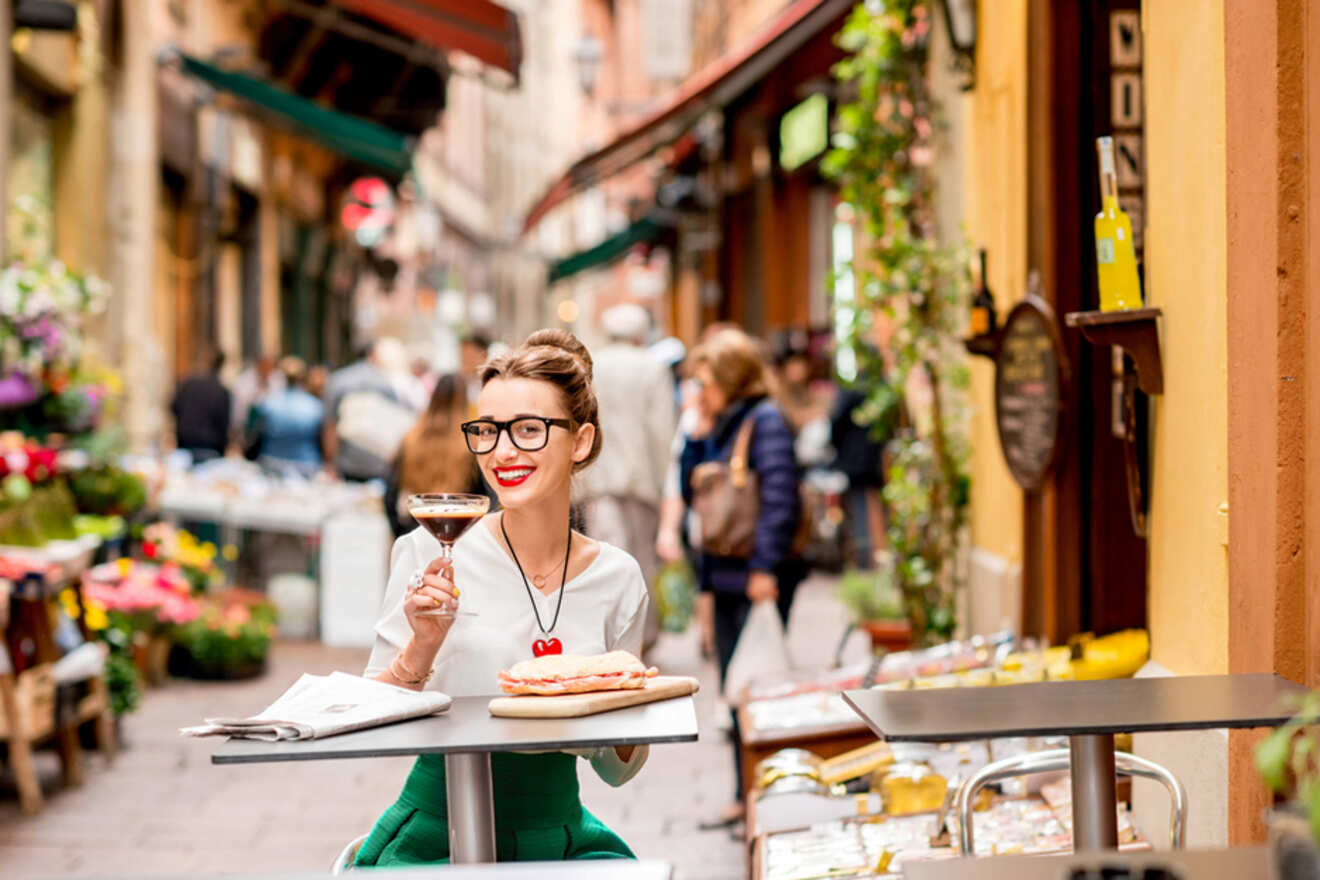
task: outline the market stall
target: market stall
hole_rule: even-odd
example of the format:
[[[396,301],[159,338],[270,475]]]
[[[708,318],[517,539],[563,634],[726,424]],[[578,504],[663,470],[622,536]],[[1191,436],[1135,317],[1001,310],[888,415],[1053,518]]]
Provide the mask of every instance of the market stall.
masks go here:
[[[860,878],[895,876],[906,862],[947,859],[961,854],[960,794],[974,786],[968,806],[976,832],[968,851],[979,855],[1067,852],[1072,846],[1072,787],[1065,768],[1040,760],[1066,754],[1068,738],[1055,732],[1007,730],[947,743],[924,741],[884,742],[855,728],[846,713],[865,723],[849,700],[854,695],[890,695],[914,701],[939,693],[951,706],[1011,694],[1020,689],[1004,685],[1128,677],[1144,663],[1149,645],[1143,632],[1130,631],[1053,648],[1021,647],[1007,633],[886,655],[867,664],[753,684],[740,711],[744,749],[757,757],[744,774],[749,786],[747,834],[751,849],[752,877],[791,880],[821,876]],[[1127,851],[1151,845],[1124,805],[1115,810],[1119,844]],[[982,784],[988,769],[1021,765],[1021,772],[994,777],[993,784]],[[1130,785],[1123,781],[1116,790],[1119,802],[1129,798]],[[762,745],[769,740],[787,747],[767,754]],[[863,743],[846,751],[844,734]],[[1119,738],[1118,749],[1130,749],[1130,740]],[[1124,682],[1087,681],[1098,686]],[[1180,846],[1180,832],[1168,841]],[[1181,819],[1170,826],[1181,831]]]
[[[381,488],[373,484],[271,472],[243,459],[225,457],[190,469],[169,462],[159,468],[161,487],[155,501],[161,515],[180,523],[215,525],[219,546],[234,549],[228,566],[231,579],[262,586],[284,608],[286,632],[301,637],[316,636],[330,645],[369,645],[372,633],[360,623],[378,611],[380,589],[363,589],[363,584],[382,584],[385,578],[391,537],[382,509]],[[276,561],[276,547],[265,537],[292,536],[302,539],[295,552]],[[297,574],[303,577],[274,580],[280,574]]]

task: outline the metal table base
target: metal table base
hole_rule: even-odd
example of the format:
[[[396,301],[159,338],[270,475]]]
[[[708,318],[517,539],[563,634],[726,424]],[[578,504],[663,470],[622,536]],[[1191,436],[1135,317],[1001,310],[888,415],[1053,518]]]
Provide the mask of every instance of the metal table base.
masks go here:
[[[1118,844],[1115,781],[1114,734],[1070,735],[1070,767],[1074,850],[1078,852],[1116,849]]]
[[[491,863],[497,861],[491,759],[489,752],[463,752],[445,754],[447,814],[451,864]]]

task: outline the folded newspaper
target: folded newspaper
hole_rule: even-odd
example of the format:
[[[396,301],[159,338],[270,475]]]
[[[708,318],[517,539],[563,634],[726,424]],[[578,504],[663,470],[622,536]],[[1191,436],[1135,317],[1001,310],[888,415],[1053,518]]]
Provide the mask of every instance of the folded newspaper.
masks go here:
[[[433,691],[418,692],[340,672],[333,672],[328,676],[305,674],[274,703],[257,715],[247,718],[207,718],[205,724],[180,729],[181,734],[191,736],[223,735],[269,742],[316,739],[442,712],[448,709],[453,700],[448,695]]]

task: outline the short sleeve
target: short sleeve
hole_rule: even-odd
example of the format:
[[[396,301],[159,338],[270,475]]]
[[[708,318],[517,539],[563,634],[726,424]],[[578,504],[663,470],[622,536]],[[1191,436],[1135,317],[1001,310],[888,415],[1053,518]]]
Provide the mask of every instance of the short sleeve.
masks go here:
[[[396,654],[407,645],[411,637],[411,629],[403,609],[403,602],[407,582],[414,572],[422,566],[417,557],[416,545],[407,534],[394,541],[391,553],[390,570],[380,615],[374,627],[375,640],[364,677],[374,678],[386,670]]]
[[[610,630],[607,634],[607,650],[624,650],[640,658],[642,650],[645,625],[649,603],[648,591],[639,565],[632,556],[616,548],[611,548],[619,557],[619,582],[622,586],[619,599],[612,617]]]

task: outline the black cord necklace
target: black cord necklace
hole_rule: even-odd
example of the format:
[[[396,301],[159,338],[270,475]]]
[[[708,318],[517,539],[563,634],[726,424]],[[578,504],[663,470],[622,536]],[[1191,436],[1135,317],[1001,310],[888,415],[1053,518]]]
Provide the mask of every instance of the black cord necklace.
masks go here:
[[[544,635],[552,633],[557,625],[564,596],[568,562],[571,551],[572,523],[570,518],[565,555],[561,576],[561,582],[554,617],[548,629],[543,626],[536,601],[524,570],[508,536],[502,514],[500,520],[501,533],[518,569],[534,613],[539,631]],[[548,654],[561,654],[563,649],[562,644],[558,638],[553,637],[545,640],[537,639],[532,646],[534,656],[538,657]]]

